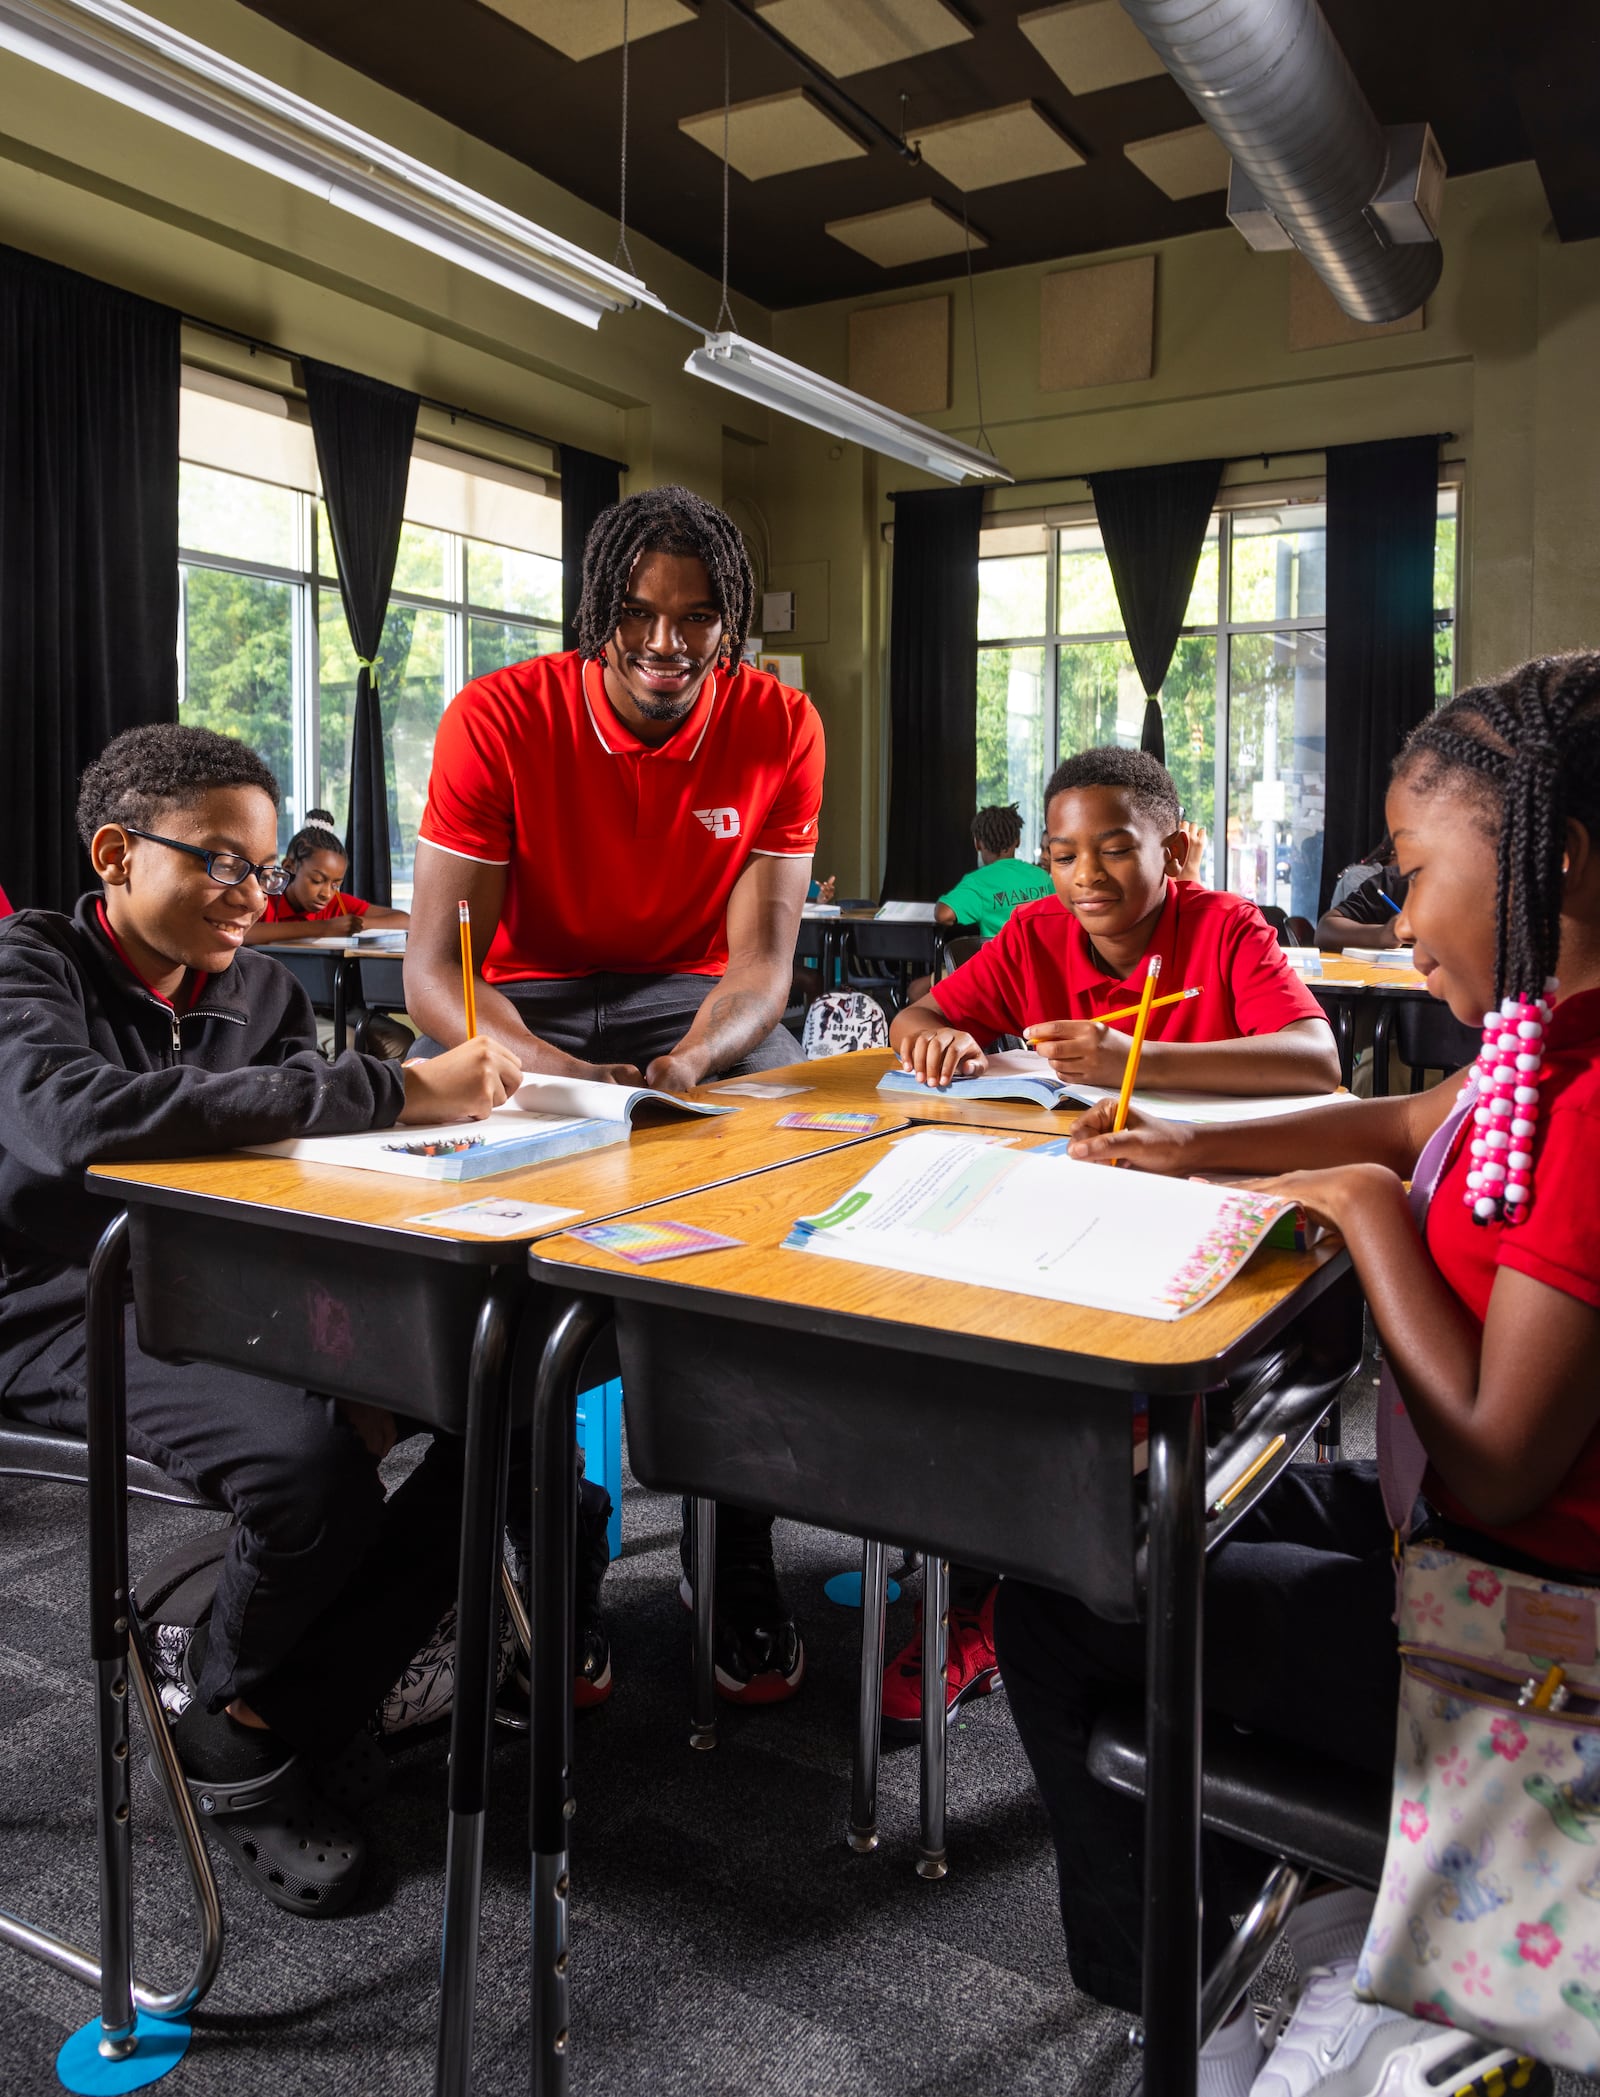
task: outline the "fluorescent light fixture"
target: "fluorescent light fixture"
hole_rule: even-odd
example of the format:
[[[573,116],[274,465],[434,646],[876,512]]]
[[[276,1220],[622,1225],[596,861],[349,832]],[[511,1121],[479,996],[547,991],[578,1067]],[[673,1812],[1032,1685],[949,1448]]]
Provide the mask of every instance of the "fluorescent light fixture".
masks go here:
[[[379,227],[593,329],[604,312],[663,304],[640,280],[119,0],[0,0],[0,46],[290,183]]]
[[[689,355],[684,370],[796,420],[955,483],[971,476],[1010,483],[1013,478],[991,455],[956,442],[931,427],[902,416],[731,331],[706,335],[704,346]]]

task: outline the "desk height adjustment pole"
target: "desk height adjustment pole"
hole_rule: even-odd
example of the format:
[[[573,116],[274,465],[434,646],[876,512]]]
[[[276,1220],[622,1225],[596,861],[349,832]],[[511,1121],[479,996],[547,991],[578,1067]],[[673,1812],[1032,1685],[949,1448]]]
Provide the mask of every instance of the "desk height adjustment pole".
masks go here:
[[[715,1499],[697,1495],[690,1502],[691,1583],[693,1604],[691,1690],[692,1699],[690,1748],[707,1752],[717,1746],[718,1724],[715,1674],[715,1618],[717,1509]]]
[[[1203,1399],[1199,1394],[1149,1398],[1147,1646],[1147,1764],[1143,2005],[1145,2057],[1144,2097],[1195,2097],[1200,2027],[1200,1756],[1205,1445]]]
[[[943,1878],[948,1869],[945,1836],[947,1722],[946,1680],[950,1570],[948,1559],[931,1549],[924,1557],[923,1634],[921,1693],[922,1707],[920,1778],[921,1783],[920,1832],[916,1868],[919,1877],[930,1880]]]
[[[586,1298],[561,1303],[546,1340],[535,1379],[531,1425],[532,1477],[530,1772],[531,1922],[531,2097],[565,2097],[568,2085],[569,2010],[567,1905],[569,1892],[568,1822],[575,1808],[570,1786],[573,1664],[573,1545],[576,1517],[575,1407],[583,1361],[607,1319],[603,1308]]]
[[[877,1799],[887,1596],[887,1550],[884,1543],[864,1540],[861,1585],[861,1628],[862,1646],[857,1737],[850,1825],[846,1836],[850,1847],[861,1854],[877,1848]]]

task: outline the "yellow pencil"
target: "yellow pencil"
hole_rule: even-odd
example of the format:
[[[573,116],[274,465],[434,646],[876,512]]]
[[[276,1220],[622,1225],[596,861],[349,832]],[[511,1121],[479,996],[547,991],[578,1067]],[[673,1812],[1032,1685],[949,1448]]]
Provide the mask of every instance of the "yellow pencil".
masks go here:
[[[1082,1016],[1097,1023],[1108,1023],[1136,1016],[1140,1007],[1136,1004],[1101,1014],[1088,1014]],[[1151,1000],[1152,1010],[1197,997],[1201,992],[1204,986],[1197,986]],[[1037,1029],[1023,1029],[1023,1038],[1031,1044]]]
[[[1212,1513],[1224,1512],[1243,1492],[1286,1444],[1286,1435],[1280,1433],[1269,1443],[1239,1477],[1235,1479],[1213,1505]]]
[[[475,992],[475,976],[472,950],[470,908],[466,899],[458,902],[460,926],[460,943],[466,1039],[474,1039],[476,1035]]]
[[[1125,1127],[1147,1029],[1150,1010],[1161,966],[1160,955],[1153,955],[1149,958],[1143,992],[1140,1001],[1118,1101],[1112,1133],[1120,1133]]]

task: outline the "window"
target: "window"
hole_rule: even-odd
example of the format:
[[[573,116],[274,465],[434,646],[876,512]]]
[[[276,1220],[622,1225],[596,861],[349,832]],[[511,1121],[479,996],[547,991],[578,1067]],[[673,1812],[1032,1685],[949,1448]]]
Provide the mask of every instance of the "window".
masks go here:
[[[1325,802],[1326,511],[1319,501],[1286,500],[1221,510],[1211,519],[1177,647],[1161,692],[1168,763],[1187,817],[1209,833],[1201,877],[1291,913],[1316,918]],[[1023,857],[1039,849],[1044,785],[1059,758],[1100,743],[1138,746],[1145,705],[1098,528],[1087,520],[1057,525],[994,526],[982,534],[978,627],[977,805],[1016,800],[1024,819]],[[1453,691],[1458,491],[1440,489],[1435,554],[1435,693],[1442,700]]]
[[[326,510],[315,496],[309,432],[260,407],[237,402],[253,388],[192,396],[186,372],[180,492],[180,719],[247,740],[267,759],[284,789],[280,844],[303,822],[306,809],[323,806],[345,827],[356,663],[344,615]],[[562,646],[559,506],[524,475],[485,465],[419,443],[408,491],[407,512],[377,663],[389,792],[392,878],[397,902],[409,900],[418,823],[423,812],[434,737],[445,705],[469,678]],[[229,470],[219,457],[264,465],[269,475]],[[482,535],[488,527],[533,543],[500,543]]]

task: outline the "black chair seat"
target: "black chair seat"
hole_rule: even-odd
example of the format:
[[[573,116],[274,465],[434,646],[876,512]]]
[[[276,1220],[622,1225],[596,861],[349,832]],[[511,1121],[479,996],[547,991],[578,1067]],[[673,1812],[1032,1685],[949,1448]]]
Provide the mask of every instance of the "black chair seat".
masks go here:
[[[70,1431],[0,1416],[0,1475],[31,1476],[69,1484],[88,1485],[88,1449],[86,1439]],[[179,1505],[216,1509],[220,1504],[173,1478],[148,1461],[129,1454],[127,1461],[127,1484],[130,1492]]]
[[[1380,1881],[1390,1818],[1391,1787],[1387,1779],[1209,1720],[1203,1737],[1202,1818],[1205,1826],[1270,1855],[1295,1860],[1343,1881],[1376,1889]],[[1143,1706],[1130,1704],[1100,1718],[1090,1739],[1090,1774],[1113,1790],[1142,1798],[1145,1790],[1145,1723]]]

